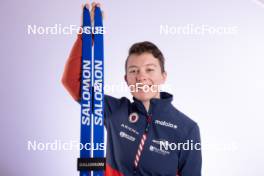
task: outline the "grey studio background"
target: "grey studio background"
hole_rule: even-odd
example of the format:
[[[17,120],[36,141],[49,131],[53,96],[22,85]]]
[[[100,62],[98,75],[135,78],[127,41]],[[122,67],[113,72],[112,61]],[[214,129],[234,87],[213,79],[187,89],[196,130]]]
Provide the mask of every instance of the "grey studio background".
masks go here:
[[[168,73],[167,85],[171,88],[170,91],[174,96],[173,104],[180,110],[189,116],[199,124],[201,131],[202,142],[204,146],[211,146],[203,150],[203,176],[232,176],[251,175],[260,176],[264,174],[262,167],[264,142],[263,127],[264,72],[263,68],[264,34],[264,4],[261,0],[185,1],[174,0],[156,1],[127,1],[115,0],[113,1],[100,1],[105,12],[105,19],[104,23],[107,32],[105,36],[105,80],[107,84],[123,84],[124,64],[128,49],[134,42],[148,40],[157,44],[163,52],[166,58],[166,69]],[[78,175],[76,168],[76,158],[80,155],[77,150],[32,151],[28,149],[28,141],[36,141],[45,143],[57,141],[68,142],[72,140],[79,141],[79,124],[80,106],[69,95],[60,82],[64,66],[77,35],[49,34],[28,34],[28,25],[51,26],[58,24],[62,26],[80,25],[81,5],[85,1],[67,1],[57,0],[35,1],[31,0],[17,1],[9,1],[5,0],[0,2],[1,34],[1,61],[0,65],[1,91],[0,135],[1,139],[0,152],[0,175],[6,176],[27,175],[51,176],[64,175]],[[190,33],[190,26],[194,27],[224,28],[230,30],[218,33],[207,32],[201,33]],[[116,97],[130,96],[128,92],[106,92]],[[161,32],[161,26],[166,26],[171,30],[167,33]],[[179,28],[183,29],[176,32]]]

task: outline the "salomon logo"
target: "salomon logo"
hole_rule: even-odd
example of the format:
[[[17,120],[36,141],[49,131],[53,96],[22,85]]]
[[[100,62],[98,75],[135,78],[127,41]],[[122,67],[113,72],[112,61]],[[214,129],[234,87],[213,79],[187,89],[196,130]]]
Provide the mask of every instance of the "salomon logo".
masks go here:
[[[94,71],[94,119],[95,117],[94,121],[95,125],[98,125],[103,126],[103,65],[102,61],[95,60],[94,62],[95,66]]]
[[[82,106],[83,106],[82,110],[82,114],[81,121],[83,125],[85,125],[89,126],[91,122],[90,118],[91,116],[91,102],[90,104],[91,96],[90,92],[91,74],[90,69],[91,69],[90,65],[91,65],[90,61],[84,60],[82,70],[83,68],[82,75],[82,90],[83,88],[82,95]]]

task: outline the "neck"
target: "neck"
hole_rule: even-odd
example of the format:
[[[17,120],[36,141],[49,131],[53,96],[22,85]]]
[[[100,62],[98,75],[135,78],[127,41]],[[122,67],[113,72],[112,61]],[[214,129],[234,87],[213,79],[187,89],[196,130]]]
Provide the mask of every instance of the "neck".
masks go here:
[[[142,102],[147,112],[149,111],[150,103],[149,99],[148,101],[144,101]]]
[[[150,100],[145,100],[147,101],[142,101],[143,104],[147,112],[149,112],[150,102]],[[159,93],[154,97],[152,98],[156,98],[160,99],[160,93]]]

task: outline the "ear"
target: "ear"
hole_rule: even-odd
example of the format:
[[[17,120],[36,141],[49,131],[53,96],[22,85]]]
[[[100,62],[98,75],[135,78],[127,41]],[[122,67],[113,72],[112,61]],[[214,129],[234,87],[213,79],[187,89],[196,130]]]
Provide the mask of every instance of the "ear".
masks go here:
[[[167,78],[167,72],[165,70],[162,74],[163,82],[164,84]]]
[[[124,79],[127,84],[127,75],[125,73],[124,78]]]

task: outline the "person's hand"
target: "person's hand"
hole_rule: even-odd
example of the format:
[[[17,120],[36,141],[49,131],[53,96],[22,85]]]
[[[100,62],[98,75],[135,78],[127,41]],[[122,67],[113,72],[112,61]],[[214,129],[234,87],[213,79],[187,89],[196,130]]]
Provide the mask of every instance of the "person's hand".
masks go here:
[[[84,7],[85,6],[89,11],[90,9],[90,13],[91,23],[95,22],[94,21],[95,8],[97,7],[101,8],[101,7],[101,4],[96,2],[92,2],[91,6],[90,5],[88,0],[87,1],[87,3],[83,4],[82,5],[82,12]],[[81,25],[82,27],[83,19],[83,13],[81,16]],[[102,12],[102,16],[104,19],[104,11],[103,13],[102,8],[101,10]],[[89,8],[91,7],[91,9]]]

